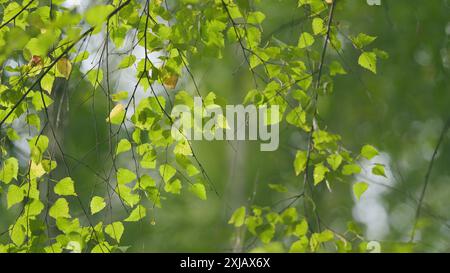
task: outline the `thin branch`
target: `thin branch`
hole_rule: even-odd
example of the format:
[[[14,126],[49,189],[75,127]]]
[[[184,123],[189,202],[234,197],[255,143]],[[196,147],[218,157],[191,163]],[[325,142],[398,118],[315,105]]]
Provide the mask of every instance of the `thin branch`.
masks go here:
[[[443,128],[440,135],[439,139],[435,148],[425,176],[425,178],[418,204],[416,211],[413,228],[410,239],[411,243],[414,239],[416,231],[417,223],[421,213],[422,203],[424,199],[426,191],[427,188],[429,184],[429,180],[431,173],[436,157],[438,151],[450,126],[450,118],[449,118]]]
[[[318,74],[315,88],[316,90],[313,105],[313,126],[311,126],[311,130],[309,134],[308,141],[308,146],[305,171],[304,172],[304,182],[303,180],[304,190],[309,186],[312,196],[313,192],[311,183],[309,183],[309,163],[311,159],[311,152],[313,148],[313,133],[314,133],[317,114],[318,92],[319,87],[320,87],[322,71],[326,53],[328,43],[330,35],[332,21],[334,13],[334,9],[337,1],[333,1],[331,5],[328,18],[327,29],[324,43],[322,51],[320,63],[319,62]],[[320,223],[317,211],[314,209],[315,216],[317,221],[318,227],[320,231]]]

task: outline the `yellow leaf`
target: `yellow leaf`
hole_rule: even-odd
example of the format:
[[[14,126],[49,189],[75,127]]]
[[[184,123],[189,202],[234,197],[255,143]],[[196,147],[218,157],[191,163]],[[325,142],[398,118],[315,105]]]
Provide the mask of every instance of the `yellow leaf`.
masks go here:
[[[111,122],[113,124],[121,124],[124,118],[125,114],[125,109],[123,104],[117,104],[111,111],[109,116],[106,120],[107,122]]]
[[[46,173],[44,168],[41,163],[36,164],[34,161],[31,161],[30,172],[30,179],[33,179],[38,178],[42,176]]]
[[[170,89],[174,89],[176,86],[178,80],[178,76],[174,74],[173,74],[164,78],[164,79],[163,83],[166,88]]]
[[[72,69],[72,65],[70,61],[66,58],[61,58],[57,63],[56,65],[57,69],[58,72],[67,79],[69,78]]]

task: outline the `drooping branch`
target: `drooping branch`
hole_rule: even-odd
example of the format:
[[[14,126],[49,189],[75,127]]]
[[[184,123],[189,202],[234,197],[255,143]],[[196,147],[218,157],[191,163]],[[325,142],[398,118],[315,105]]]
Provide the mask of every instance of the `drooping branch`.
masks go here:
[[[2,119],[0,122],[0,128],[9,117],[17,108],[28,95],[32,90],[56,64],[59,60],[65,56],[77,43],[86,37],[94,31],[95,27],[94,25],[84,32],[71,44],[59,55],[58,55],[53,61],[39,76],[31,85],[27,90]],[[117,13],[128,4],[132,1],[128,0],[119,6],[114,10],[107,16],[107,20],[108,20]]]

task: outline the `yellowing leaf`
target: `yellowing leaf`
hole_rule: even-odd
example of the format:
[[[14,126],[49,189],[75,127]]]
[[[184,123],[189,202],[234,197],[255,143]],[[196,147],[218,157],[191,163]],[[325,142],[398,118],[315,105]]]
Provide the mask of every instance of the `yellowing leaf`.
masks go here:
[[[125,109],[123,104],[117,104],[111,111],[109,116],[106,120],[106,121],[116,125],[121,124],[124,119],[125,115]]]
[[[164,78],[163,83],[165,87],[169,89],[173,89],[175,88],[178,81],[178,76],[174,74],[173,74]]]
[[[61,58],[56,64],[57,71],[65,78],[68,79],[72,70],[72,65],[69,59],[65,58]]]
[[[30,172],[30,178],[33,179],[38,178],[44,175],[46,172],[41,162],[37,164],[33,161],[31,161]]]

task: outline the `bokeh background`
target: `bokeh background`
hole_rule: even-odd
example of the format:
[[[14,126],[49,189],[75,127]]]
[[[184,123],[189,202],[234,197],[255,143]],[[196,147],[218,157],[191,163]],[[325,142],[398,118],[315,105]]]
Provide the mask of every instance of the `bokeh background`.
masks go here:
[[[345,146],[356,154],[363,144],[371,143],[381,152],[374,160],[386,164],[387,178],[374,177],[365,170],[355,181],[365,179],[370,185],[369,189],[357,202],[351,191],[351,184],[339,182],[331,185],[332,193],[325,188],[317,190],[318,209],[324,221],[336,230],[345,230],[347,220],[353,218],[360,223],[368,239],[386,242],[408,242],[413,225],[417,204],[430,160],[442,129],[450,115],[450,0],[382,0],[380,6],[369,6],[365,0],[343,0],[338,4],[335,17],[343,44],[343,53],[339,56],[330,47],[329,54],[341,59],[348,74],[336,78],[332,95],[320,99],[319,116],[327,125],[330,131],[341,135]],[[179,196],[167,196],[162,208],[153,211],[154,223],[127,224],[122,245],[131,245],[130,251],[171,252],[180,251],[209,252],[233,251],[235,229],[226,223],[234,209],[243,205],[253,205],[283,207],[283,199],[290,196],[272,192],[267,185],[271,183],[282,183],[293,192],[301,186],[301,181],[293,175],[293,163],[295,148],[305,147],[305,135],[282,125],[279,150],[272,152],[259,152],[259,143],[238,141],[225,142],[194,142],[194,149],[220,194],[208,193],[208,201],[202,201],[190,195]],[[421,241],[414,251],[450,251],[450,132],[446,132],[431,173],[416,237]],[[88,89],[88,84],[75,79],[81,78],[81,72],[75,70],[68,87],[71,95],[61,135],[66,153],[82,159],[90,168],[101,170],[109,146],[101,144],[92,152],[96,140],[92,136],[96,118],[100,140],[108,137],[105,121],[107,105],[98,102],[94,119],[90,104],[83,104],[83,95],[76,95]],[[227,99],[227,104],[240,104],[252,85],[252,79],[243,64],[240,48],[229,45],[222,60],[199,58],[191,61],[190,67],[203,94],[212,91]],[[264,0],[248,2],[267,14],[263,26],[267,40],[272,35],[285,43],[296,44],[304,21],[304,13],[297,9],[297,1]],[[379,62],[377,75],[362,70],[357,63],[358,53],[346,39],[346,35],[360,32],[376,36],[375,46],[388,52],[390,58]],[[71,160],[70,164],[79,194],[85,203],[98,182],[90,170]],[[113,79],[116,90],[129,90],[134,84],[135,78],[132,69],[115,74]],[[96,1],[67,1],[67,6],[81,12]],[[0,227],[4,230],[13,218],[2,205],[0,209]],[[192,91],[194,87],[187,74],[179,82],[177,88]],[[91,51],[99,47],[101,39],[91,39]],[[245,251],[259,245],[245,242],[240,250]],[[130,159],[122,158],[117,162],[123,166],[134,164]],[[20,153],[27,153],[25,144],[15,143]],[[85,72],[89,67],[89,59],[79,69]],[[406,246],[396,245],[394,250],[411,250]],[[118,208],[116,212],[118,216],[124,213]]]

